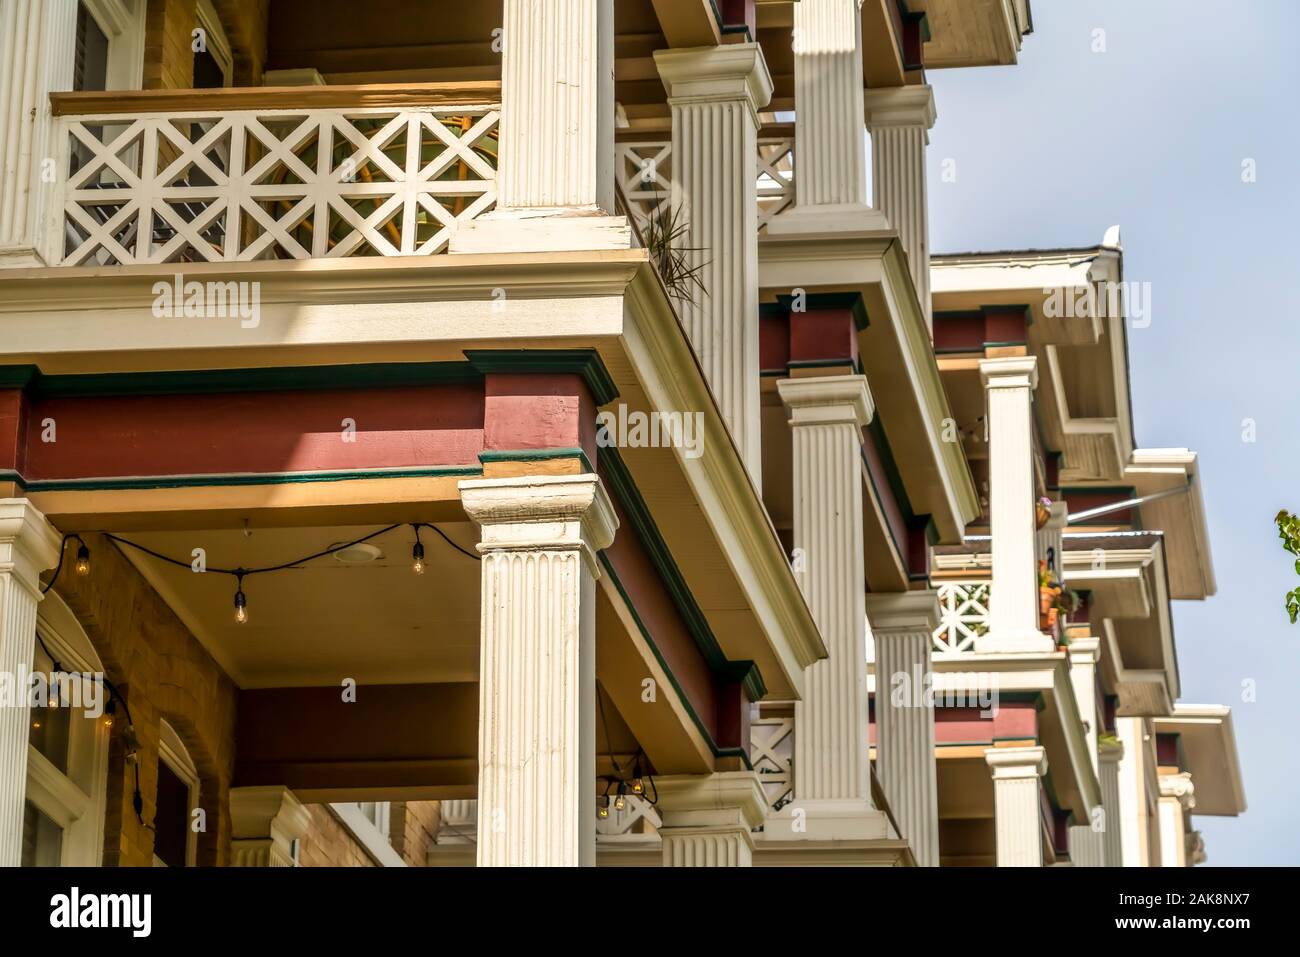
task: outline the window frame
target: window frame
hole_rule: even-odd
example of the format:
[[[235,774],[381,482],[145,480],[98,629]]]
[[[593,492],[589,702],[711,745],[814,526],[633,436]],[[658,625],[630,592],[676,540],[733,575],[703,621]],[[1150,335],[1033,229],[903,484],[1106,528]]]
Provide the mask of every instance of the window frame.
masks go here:
[[[200,806],[200,780],[197,768],[183,742],[170,723],[160,719],[158,759],[160,763],[166,765],[182,782],[187,788],[188,798],[185,818],[186,836],[185,867],[190,868],[197,866],[198,833],[193,828],[194,811]],[[167,866],[155,853],[153,866]]]
[[[106,90],[138,90],[142,88],[147,0],[77,0],[109,40],[106,79]]]

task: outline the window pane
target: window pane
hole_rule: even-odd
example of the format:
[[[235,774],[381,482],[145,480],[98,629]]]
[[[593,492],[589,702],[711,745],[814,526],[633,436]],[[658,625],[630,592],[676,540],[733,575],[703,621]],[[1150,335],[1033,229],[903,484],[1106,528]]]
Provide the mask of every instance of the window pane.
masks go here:
[[[108,39],[83,4],[78,4],[78,12],[74,69],[74,91],[104,91],[107,83]]]
[[[209,50],[194,53],[194,88],[199,89],[224,87],[226,78],[218,62]]]
[[[62,829],[31,802],[27,800],[24,811],[21,862],[23,867],[59,867],[61,857]]]
[[[66,774],[68,767],[68,745],[72,711],[70,707],[42,707],[32,706],[29,742],[61,772]],[[33,672],[41,674],[48,680],[54,664],[38,644],[33,664]],[[51,693],[46,700],[53,701],[57,696]],[[48,684],[47,689],[57,689],[57,684]]]
[[[157,807],[155,821],[155,855],[168,867],[186,867],[186,854],[190,823],[189,816],[190,793],[188,785],[164,762],[159,761],[158,772]]]

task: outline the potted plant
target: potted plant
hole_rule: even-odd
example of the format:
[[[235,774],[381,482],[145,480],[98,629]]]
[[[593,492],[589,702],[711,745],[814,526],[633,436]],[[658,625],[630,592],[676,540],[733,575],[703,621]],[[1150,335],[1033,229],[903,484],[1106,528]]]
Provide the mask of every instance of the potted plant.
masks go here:
[[[1036,529],[1043,529],[1051,517],[1051,509],[1052,501],[1046,497],[1040,497],[1035,504]]]
[[[1039,560],[1040,629],[1047,632],[1055,631],[1060,609],[1059,602],[1062,591],[1060,584],[1054,580],[1045,560]]]

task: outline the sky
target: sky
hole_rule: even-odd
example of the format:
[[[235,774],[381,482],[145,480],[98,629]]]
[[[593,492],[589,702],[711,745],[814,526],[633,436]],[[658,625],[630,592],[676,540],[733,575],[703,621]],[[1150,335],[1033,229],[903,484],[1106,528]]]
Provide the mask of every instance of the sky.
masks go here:
[[[1296,224],[1300,221],[1300,3],[1291,0],[1032,0],[1033,25],[1016,66],[928,71],[938,113],[928,155],[932,251],[943,252],[1093,246],[1113,223],[1122,226],[1125,280],[1151,283],[1151,325],[1128,330],[1135,436],[1138,448],[1186,447],[1198,452],[1218,592],[1205,601],[1173,603],[1183,701],[1231,705],[1248,805],[1240,818],[1193,817],[1205,840],[1209,865],[1300,865],[1300,833],[1293,816],[1300,751],[1300,625],[1289,624],[1282,597],[1300,582],[1271,520],[1281,507],[1300,511],[1300,411],[1295,386],[1300,343]],[[942,181],[943,160],[956,160],[956,182]],[[1243,162],[1252,159],[1255,182],[1243,182]]]

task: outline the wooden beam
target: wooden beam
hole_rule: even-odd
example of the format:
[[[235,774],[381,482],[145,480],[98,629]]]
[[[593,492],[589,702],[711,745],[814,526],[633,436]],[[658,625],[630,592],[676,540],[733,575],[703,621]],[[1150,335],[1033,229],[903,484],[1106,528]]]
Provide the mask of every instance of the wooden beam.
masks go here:
[[[652,0],[662,31],[670,47],[698,47],[716,45],[721,42],[721,29],[711,0]]]

